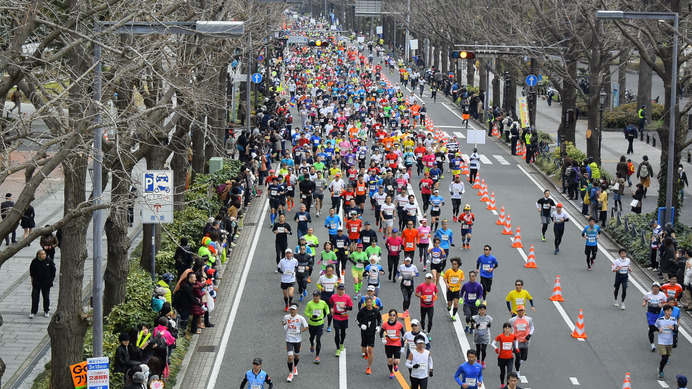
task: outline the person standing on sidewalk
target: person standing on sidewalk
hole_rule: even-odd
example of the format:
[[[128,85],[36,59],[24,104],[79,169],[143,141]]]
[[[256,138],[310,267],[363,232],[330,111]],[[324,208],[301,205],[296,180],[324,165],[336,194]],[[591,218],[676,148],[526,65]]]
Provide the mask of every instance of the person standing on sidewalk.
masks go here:
[[[649,156],[645,155],[642,157],[643,161],[639,165],[637,169],[636,175],[640,182],[644,188],[644,198],[646,197],[647,191],[650,184],[650,180],[654,173],[651,165],[648,161],[648,157]]]
[[[645,108],[646,110],[646,105],[642,105],[640,110],[638,112],[638,130],[640,134],[643,132],[645,123],[646,123],[646,113]]]
[[[3,220],[9,215],[9,213],[15,204],[12,200],[12,193],[6,193],[4,202],[0,203],[0,215]],[[11,239],[12,237],[11,243],[16,243],[16,224],[11,233]],[[10,234],[5,236],[5,242],[8,247],[10,244]]]
[[[633,141],[637,136],[637,131],[636,127],[632,124],[630,124],[626,126],[624,133],[626,139],[627,139],[628,143],[628,147],[626,153],[626,154],[630,154],[633,153]]]
[[[45,317],[49,317],[50,303],[50,289],[53,285],[56,273],[56,267],[52,259],[47,257],[45,250],[39,250],[30,265],[30,273],[32,288],[32,301],[31,312],[28,318],[32,319],[38,311],[39,295],[41,294],[43,298],[43,308]]]
[[[21,219],[20,224],[24,231],[22,240],[25,240],[35,227],[35,211],[33,207],[29,204],[25,210],[23,214]],[[27,247],[31,244],[27,243],[26,245]]]
[[[21,116],[21,105],[22,93],[17,89],[15,89],[10,98],[10,101],[14,103],[13,107],[9,109],[7,116],[9,117],[9,113],[14,111],[13,110],[17,107],[18,115]]]
[[[683,205],[684,195],[684,189],[689,186],[688,180],[682,164],[680,164],[678,168],[678,181],[680,190],[679,195],[679,199],[681,207]]]

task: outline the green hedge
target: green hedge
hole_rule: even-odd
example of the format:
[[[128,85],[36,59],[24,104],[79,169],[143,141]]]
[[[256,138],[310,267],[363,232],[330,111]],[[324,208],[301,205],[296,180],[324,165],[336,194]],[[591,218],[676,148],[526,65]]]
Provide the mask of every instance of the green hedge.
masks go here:
[[[160,275],[166,272],[175,273],[173,256],[180,238],[187,237],[192,247],[198,240],[208,217],[217,215],[220,207],[220,202],[215,190],[218,185],[236,176],[241,170],[242,164],[236,160],[225,160],[223,169],[213,174],[198,174],[185,195],[185,209],[174,213],[174,223],[164,225],[161,249],[157,254],[157,271]],[[127,300],[116,306],[104,320],[104,336],[103,343],[104,355],[113,358],[119,344],[118,335],[141,323],[153,323],[157,313],[151,309],[151,298],[154,287],[150,274],[139,266],[139,247],[131,256],[130,270],[127,279]],[[178,338],[177,346],[171,356],[170,375],[166,386],[175,386],[175,377],[189,346],[190,336]],[[31,389],[49,389],[49,374],[43,372],[35,381]],[[92,329],[90,327],[85,337],[84,350],[84,359],[93,355]],[[113,373],[114,363],[111,363],[111,388],[118,389],[122,388],[122,375]]]
[[[604,128],[624,128],[629,124],[637,125],[639,107],[638,107],[636,102],[631,102],[633,103],[624,104],[607,111],[604,111],[603,116],[603,124]],[[664,105],[654,103],[647,107],[647,109],[651,109],[652,120],[655,121],[662,119],[664,112]]]

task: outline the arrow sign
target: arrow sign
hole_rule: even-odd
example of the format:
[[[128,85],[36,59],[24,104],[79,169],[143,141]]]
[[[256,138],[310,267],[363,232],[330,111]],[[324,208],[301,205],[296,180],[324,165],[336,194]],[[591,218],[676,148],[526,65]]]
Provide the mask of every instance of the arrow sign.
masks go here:
[[[252,79],[253,83],[258,84],[262,82],[262,75],[258,73],[256,73],[252,75]]]
[[[532,74],[531,74],[526,77],[526,85],[532,87],[536,85],[538,80],[536,76]]]
[[[259,55],[258,58],[258,62],[262,62],[264,58],[263,55]]]

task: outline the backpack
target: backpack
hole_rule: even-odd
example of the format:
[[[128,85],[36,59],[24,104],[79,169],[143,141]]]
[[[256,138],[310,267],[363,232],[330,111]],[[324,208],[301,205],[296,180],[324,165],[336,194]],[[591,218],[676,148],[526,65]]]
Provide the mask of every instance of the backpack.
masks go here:
[[[153,335],[150,340],[150,343],[155,344],[157,349],[161,350],[165,350],[168,346],[165,338],[161,332],[156,333],[156,329]]]
[[[645,178],[649,176],[649,173],[648,168],[646,165],[642,164],[640,169],[640,173],[639,174],[641,178]]]
[[[216,193],[220,195],[224,192],[227,184],[226,183],[222,183],[216,187]]]

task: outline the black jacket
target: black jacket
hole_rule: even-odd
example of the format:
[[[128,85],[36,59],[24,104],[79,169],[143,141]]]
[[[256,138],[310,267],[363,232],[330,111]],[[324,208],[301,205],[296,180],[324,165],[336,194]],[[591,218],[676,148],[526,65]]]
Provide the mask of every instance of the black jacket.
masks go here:
[[[32,261],[30,267],[30,276],[32,279],[32,285],[39,288],[48,288],[53,286],[53,282],[56,274],[56,268],[53,260],[49,257],[43,260],[38,259],[36,256]]]
[[[115,359],[114,372],[126,373],[129,369],[140,364],[140,361],[131,361],[129,353],[128,348],[121,343],[116,350]]]

